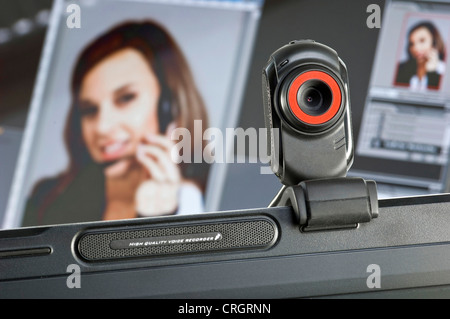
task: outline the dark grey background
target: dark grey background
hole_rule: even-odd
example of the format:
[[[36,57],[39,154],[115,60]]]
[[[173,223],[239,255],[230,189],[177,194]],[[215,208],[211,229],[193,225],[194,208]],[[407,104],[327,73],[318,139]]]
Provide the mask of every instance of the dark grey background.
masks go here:
[[[366,21],[369,15],[366,11],[369,4],[378,4],[383,12],[385,1],[375,0],[266,0],[255,45],[239,122],[239,126],[245,129],[250,127],[259,128],[264,127],[261,86],[261,71],[271,53],[283,45],[294,39],[312,39],[330,46],[335,49],[346,64],[349,72],[350,92],[353,116],[354,136],[356,141],[368,86],[379,30],[367,28]],[[25,36],[16,38],[4,45],[0,45],[0,127],[24,130],[27,113],[46,29],[45,27],[38,27]],[[273,175],[259,175],[261,164],[233,164],[228,166],[228,173],[220,210],[265,207],[281,186]],[[24,0],[18,1],[0,0],[1,11],[8,14],[0,14],[0,28],[8,26],[22,16],[32,15],[43,8],[50,8],[51,0]],[[17,155],[12,151],[7,151],[8,161],[14,161]],[[4,209],[6,203],[0,202],[0,219]],[[12,169],[2,164],[0,170]],[[6,179],[0,182],[7,184]]]

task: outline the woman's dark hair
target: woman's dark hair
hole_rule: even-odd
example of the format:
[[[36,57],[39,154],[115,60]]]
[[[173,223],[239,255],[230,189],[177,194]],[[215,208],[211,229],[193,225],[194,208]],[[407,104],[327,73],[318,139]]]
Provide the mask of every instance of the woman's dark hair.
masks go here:
[[[446,53],[445,50],[445,45],[440,34],[438,30],[432,22],[428,21],[423,21],[414,25],[409,31],[407,38],[408,39],[407,52],[409,59],[413,59],[412,55],[410,51],[410,45],[409,40],[412,34],[413,33],[417,30],[421,28],[424,28],[428,30],[432,36],[432,40],[433,42],[432,44],[435,49],[437,49],[440,61],[441,60],[445,60]]]
[[[93,162],[84,142],[81,129],[81,116],[79,106],[79,95],[84,77],[95,66],[109,56],[121,50],[129,48],[135,49],[143,55],[158,79],[161,89],[162,95],[170,97],[171,111],[174,121],[178,127],[187,128],[190,132],[194,132],[194,120],[201,120],[203,131],[209,126],[207,112],[202,98],[195,84],[191,71],[185,58],[177,44],[170,34],[160,25],[151,21],[129,22],[119,25],[108,31],[93,41],[82,51],[77,60],[72,76],[71,87],[72,101],[64,132],[64,138],[69,157],[69,168],[58,177],[56,186],[42,201],[39,210],[38,215],[42,216],[45,210],[74,179],[82,169]],[[205,193],[209,167],[208,163],[190,163],[181,163],[180,168],[183,176],[193,181]],[[191,145],[193,150],[194,142],[192,138]]]

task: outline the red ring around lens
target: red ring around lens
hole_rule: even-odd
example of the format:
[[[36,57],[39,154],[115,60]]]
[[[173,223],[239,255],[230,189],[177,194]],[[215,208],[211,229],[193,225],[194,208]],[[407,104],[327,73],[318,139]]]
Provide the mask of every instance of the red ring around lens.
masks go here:
[[[315,125],[324,124],[330,120],[338,113],[342,99],[340,87],[334,78],[325,72],[319,71],[308,71],[301,74],[292,82],[288,92],[288,103],[289,107],[295,116],[301,121],[308,124]],[[297,93],[302,84],[309,80],[320,80],[327,84],[331,90],[332,96],[332,102],[328,110],[323,114],[316,116],[310,115],[304,112],[300,107],[297,100]]]

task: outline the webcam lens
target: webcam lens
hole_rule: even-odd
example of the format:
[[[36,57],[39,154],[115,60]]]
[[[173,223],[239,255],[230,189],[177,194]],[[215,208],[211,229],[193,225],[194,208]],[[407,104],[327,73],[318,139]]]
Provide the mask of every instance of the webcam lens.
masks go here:
[[[297,95],[297,101],[300,108],[307,114],[313,116],[317,116],[323,114],[327,112],[331,105],[332,99],[332,93],[328,85],[323,82],[319,80],[314,79],[305,82],[299,89]]]
[[[286,91],[287,103],[287,114],[307,125],[323,125],[329,123],[338,113],[341,107],[342,97],[340,86],[332,76],[322,71],[316,70],[312,70],[297,75],[289,80],[290,84]]]
[[[304,94],[302,104],[305,104],[306,107],[310,109],[316,109],[322,105],[323,101],[323,100],[322,96],[320,92],[314,88],[309,88]]]

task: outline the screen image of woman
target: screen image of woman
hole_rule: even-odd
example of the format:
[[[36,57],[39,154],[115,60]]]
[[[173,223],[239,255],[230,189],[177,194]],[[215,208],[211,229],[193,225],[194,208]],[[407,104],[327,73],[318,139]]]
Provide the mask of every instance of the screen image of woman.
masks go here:
[[[407,37],[407,60],[399,64],[395,80],[395,84],[401,86],[406,86],[413,90],[417,91],[431,89],[435,90],[439,89],[441,78],[445,71],[445,46],[441,36],[435,25],[430,21],[421,21],[410,28]]]
[[[69,159],[69,167],[57,176],[38,181],[28,201],[22,226],[28,226],[118,219],[202,212],[209,167],[207,163],[175,163],[171,157],[171,151],[175,142],[170,137],[174,128],[183,127],[192,132],[195,120],[201,120],[203,130],[208,127],[208,116],[203,100],[196,86],[188,64],[182,52],[173,38],[163,27],[151,21],[139,22],[126,22],[115,27],[93,41],[80,54],[74,68],[71,83],[72,100],[64,131],[64,139]]]

